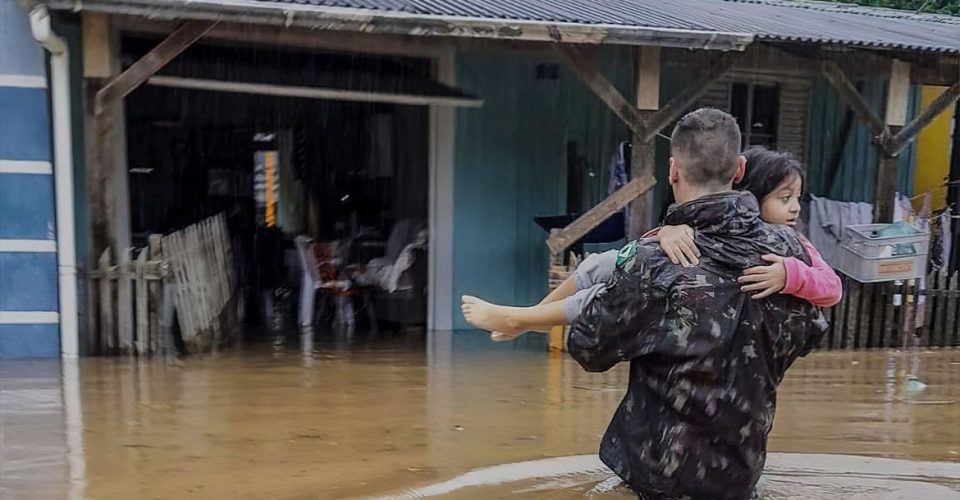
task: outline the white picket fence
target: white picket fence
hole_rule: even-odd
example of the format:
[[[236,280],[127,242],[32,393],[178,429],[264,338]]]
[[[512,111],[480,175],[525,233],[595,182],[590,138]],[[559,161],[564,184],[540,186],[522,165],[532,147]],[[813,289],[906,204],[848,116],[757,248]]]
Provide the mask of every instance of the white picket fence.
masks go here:
[[[164,237],[162,241],[164,259],[169,265],[175,293],[176,308],[181,334],[185,343],[200,347],[222,340],[221,314],[233,296],[236,283],[229,235],[227,231],[225,217],[222,213]]]
[[[224,214],[219,214],[165,236],[151,235],[149,247],[139,250],[135,259],[127,259],[120,265],[111,263],[111,249],[107,248],[100,256],[98,268],[89,274],[92,280],[91,293],[95,294],[97,306],[94,346],[103,354],[126,353],[147,354],[158,353],[167,345],[163,337],[168,334],[170,317],[163,322],[165,311],[169,317],[175,309],[182,340],[192,350],[201,350],[223,339],[223,313],[233,297],[236,284],[230,240]],[[136,328],[119,324],[117,302],[123,299],[122,289],[132,281]],[[173,302],[172,306],[163,303],[165,297]]]
[[[91,302],[96,306],[90,320],[91,339],[89,343],[91,350],[101,354],[129,353],[146,354],[158,352],[163,348],[163,335],[160,320],[162,289],[166,273],[165,266],[161,256],[159,235],[151,235],[149,248],[140,249],[135,260],[128,255],[118,264],[112,263],[112,249],[108,246],[100,255],[97,268],[89,273]],[[130,281],[134,282],[133,297],[135,312],[135,326],[123,323],[118,317],[119,303],[130,290]]]

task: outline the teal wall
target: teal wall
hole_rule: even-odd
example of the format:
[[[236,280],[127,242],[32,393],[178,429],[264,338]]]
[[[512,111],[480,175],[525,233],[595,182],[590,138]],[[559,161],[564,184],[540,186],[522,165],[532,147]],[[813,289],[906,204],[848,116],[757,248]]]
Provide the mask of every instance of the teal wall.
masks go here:
[[[594,204],[606,195],[607,167],[619,143],[630,136],[621,121],[561,64],[559,80],[537,80],[537,64],[557,62],[517,53],[465,52],[457,54],[457,86],[484,98],[483,108],[457,110],[454,168],[454,242],[453,259],[454,329],[468,328],[459,311],[459,295],[469,294],[502,304],[534,304],[547,292],[546,277],[548,254],[544,242],[547,234],[533,222],[533,216],[565,214],[567,189],[581,189],[585,204]],[[807,191],[840,200],[873,202],[877,158],[867,130],[856,120],[835,184],[826,187],[826,166],[847,109],[826,81],[815,81],[811,92],[807,138]],[[601,57],[606,74],[629,100],[632,96],[633,66],[628,49],[608,48]],[[661,104],[665,103],[697,77],[700,69],[665,57],[661,83]],[[577,186],[567,186],[567,143],[576,140],[593,174]],[[655,204],[657,215],[667,189],[666,176],[669,141],[661,136],[657,141]],[[913,194],[914,146],[901,153],[899,190]],[[865,82],[864,95],[878,114],[883,113],[884,81],[878,79]],[[908,119],[918,114],[919,91],[913,88]]]
[[[859,201],[872,203],[874,199],[878,158],[876,148],[872,146],[870,133],[862,123],[855,119],[835,182],[829,186],[828,172],[831,159],[848,108],[826,80],[820,79],[812,86],[810,104],[810,117],[807,134],[807,185],[804,189],[816,195],[844,201]],[[899,173],[898,188],[901,193],[913,194],[915,147],[912,145],[899,156]],[[883,116],[885,95],[885,82],[879,78],[864,82],[862,94],[877,114]],[[912,86],[908,115],[908,120],[917,115],[919,104],[919,87]]]
[[[615,153],[618,143],[628,137],[625,126],[561,64],[558,80],[537,79],[537,64],[558,62],[510,52],[466,52],[457,54],[457,86],[482,97],[484,105],[476,109],[464,108],[457,111],[454,168],[454,244],[453,257],[454,329],[468,328],[459,311],[459,295],[469,294],[504,304],[529,304],[537,302],[547,291],[548,252],[544,242],[547,234],[532,221],[535,216],[565,214],[567,189],[581,189],[587,194],[585,202],[594,203],[606,194],[607,165]],[[633,68],[629,51],[617,48],[606,49],[603,58],[607,75],[629,99]],[[567,186],[567,143],[575,140],[594,175],[578,186]]]

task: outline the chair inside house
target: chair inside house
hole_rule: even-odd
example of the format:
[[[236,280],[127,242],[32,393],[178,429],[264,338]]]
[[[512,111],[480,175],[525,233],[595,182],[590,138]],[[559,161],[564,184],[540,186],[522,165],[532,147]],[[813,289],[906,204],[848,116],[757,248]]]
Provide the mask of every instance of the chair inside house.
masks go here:
[[[298,318],[298,324],[302,327],[313,327],[319,306],[321,318],[328,303],[335,304],[335,319],[339,324],[349,327],[355,326],[358,312],[354,304],[356,297],[360,299],[361,310],[366,312],[372,329],[376,329],[377,321],[369,293],[346,276],[344,269],[344,261],[340,254],[340,245],[336,242],[316,242],[303,235],[294,238],[302,271]]]

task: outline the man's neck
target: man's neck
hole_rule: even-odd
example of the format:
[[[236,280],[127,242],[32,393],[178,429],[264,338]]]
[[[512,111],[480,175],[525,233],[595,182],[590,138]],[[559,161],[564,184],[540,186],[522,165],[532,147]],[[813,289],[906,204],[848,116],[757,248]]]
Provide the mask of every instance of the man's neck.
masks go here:
[[[710,187],[685,185],[687,186],[675,186],[675,198],[677,203],[686,203],[705,196],[724,192],[732,190],[732,185],[718,186]]]

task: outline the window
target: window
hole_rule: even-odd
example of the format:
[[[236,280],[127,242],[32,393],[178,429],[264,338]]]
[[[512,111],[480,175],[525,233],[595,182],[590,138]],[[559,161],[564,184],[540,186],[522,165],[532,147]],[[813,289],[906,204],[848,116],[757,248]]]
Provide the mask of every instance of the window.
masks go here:
[[[730,102],[730,112],[737,119],[741,129],[744,148],[755,145],[759,145],[774,149],[777,147],[777,126],[780,103],[780,91],[779,86],[749,83],[736,82],[731,85]]]

